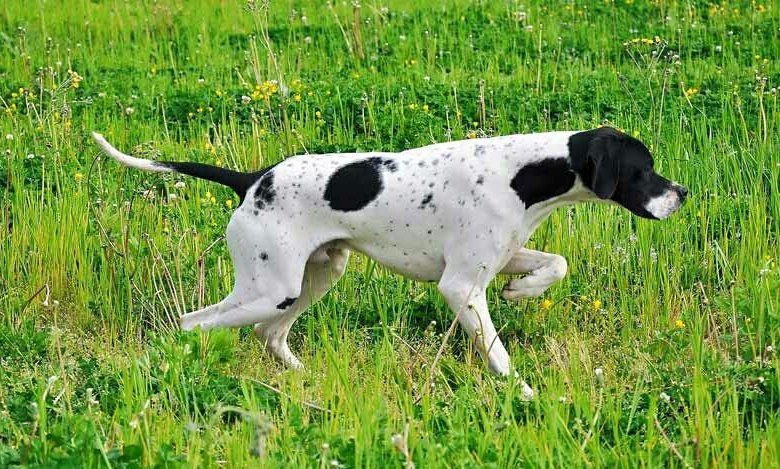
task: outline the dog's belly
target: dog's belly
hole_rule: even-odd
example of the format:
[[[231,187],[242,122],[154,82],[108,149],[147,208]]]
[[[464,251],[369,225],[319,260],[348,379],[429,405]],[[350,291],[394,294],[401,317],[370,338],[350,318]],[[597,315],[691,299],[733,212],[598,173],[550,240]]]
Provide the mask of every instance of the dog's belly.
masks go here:
[[[374,240],[370,241],[352,240],[345,240],[349,247],[366,255],[386,267],[400,274],[412,279],[427,281],[439,281],[445,266],[442,254],[436,249],[422,249],[419,245],[415,246],[410,243],[400,243],[396,240]]]

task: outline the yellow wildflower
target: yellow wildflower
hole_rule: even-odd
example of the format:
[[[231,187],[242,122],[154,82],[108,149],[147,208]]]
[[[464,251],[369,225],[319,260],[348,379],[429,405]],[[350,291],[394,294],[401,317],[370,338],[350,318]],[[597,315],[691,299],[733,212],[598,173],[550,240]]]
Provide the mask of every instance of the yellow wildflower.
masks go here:
[[[225,204],[228,209],[232,209],[233,204],[233,200],[231,199],[227,199],[225,202]]]
[[[76,182],[80,182],[83,178],[83,174],[79,172],[77,172],[76,174],[75,172],[74,178]]]
[[[422,110],[423,108],[423,111],[427,113],[429,110],[429,106],[426,104],[424,104]]]
[[[675,322],[675,327],[678,329],[683,329],[685,328],[685,324],[683,320],[681,319],[677,319]]]
[[[541,305],[542,309],[549,309],[554,303],[553,301],[549,299],[545,299],[542,303]]]
[[[599,300],[597,299],[592,302],[592,306],[594,310],[598,310],[601,308],[602,304],[603,303]]]
[[[71,80],[71,87],[75,89],[79,88],[80,84],[80,82],[84,79],[78,73],[72,70],[68,70],[68,73]]]
[[[300,94],[296,94],[294,97],[294,99],[296,102],[300,102],[302,98]]]

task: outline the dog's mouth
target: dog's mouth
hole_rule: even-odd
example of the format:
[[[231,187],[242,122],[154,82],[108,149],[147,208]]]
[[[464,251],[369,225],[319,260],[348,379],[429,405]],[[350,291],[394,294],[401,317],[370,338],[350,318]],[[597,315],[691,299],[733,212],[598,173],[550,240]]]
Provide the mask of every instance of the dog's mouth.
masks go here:
[[[685,187],[677,184],[672,184],[670,188],[660,195],[652,198],[645,204],[644,209],[653,218],[660,220],[668,217],[680,209],[687,197],[688,191]]]

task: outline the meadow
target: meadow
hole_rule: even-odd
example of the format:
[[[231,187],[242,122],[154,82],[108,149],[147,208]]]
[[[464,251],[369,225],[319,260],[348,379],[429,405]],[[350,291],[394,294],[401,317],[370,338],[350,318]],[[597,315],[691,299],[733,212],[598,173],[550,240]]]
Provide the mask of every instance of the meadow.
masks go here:
[[[197,0],[5,0],[0,5],[0,467],[613,467],[780,467],[780,238],[780,110],[777,89],[780,73],[780,5],[770,1],[703,2],[683,0],[364,2]],[[405,280],[362,256],[353,256],[346,277],[294,325],[290,343],[307,368],[288,372],[268,355],[249,329],[179,332],[178,315],[221,300],[232,289],[232,267],[222,235],[237,200],[229,189],[199,180],[129,170],[101,157],[88,132],[98,130],[120,149],[149,158],[205,162],[242,170],[258,169],[297,154],[373,150],[398,151],[435,142],[517,133],[591,128],[610,124],[643,140],[654,153],[658,171],[690,188],[689,201],[679,213],[662,223],[643,220],[616,206],[585,204],[557,211],[536,233],[529,246],[566,256],[570,274],[538,299],[507,303],[499,294],[508,277],[498,278],[488,291],[492,316],[520,374],[539,393],[535,401],[523,401],[519,379],[493,377],[460,331],[447,335],[453,317],[433,285]]]

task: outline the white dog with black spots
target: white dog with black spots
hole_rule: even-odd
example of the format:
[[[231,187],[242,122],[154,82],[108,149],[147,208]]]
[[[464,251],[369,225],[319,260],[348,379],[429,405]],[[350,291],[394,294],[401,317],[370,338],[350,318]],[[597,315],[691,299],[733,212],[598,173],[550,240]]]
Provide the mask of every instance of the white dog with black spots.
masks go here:
[[[257,172],[244,173],[196,163],[155,162],[122,154],[97,133],[92,134],[105,153],[126,165],[148,171],[179,172],[233,187],[242,200],[228,224],[226,238],[235,268],[235,286],[222,302],[181,316],[182,329],[251,326],[273,355],[292,368],[303,366],[288,346],[288,332],[298,316],[327,292],[345,272],[351,249],[359,252],[412,279],[438,282],[439,291],[493,372],[504,376],[511,371],[510,358],[490,317],[485,289],[497,274],[528,274],[510,281],[503,290],[503,297],[509,300],[538,296],[568,273],[564,257],[523,247],[539,225],[556,207],[588,200],[613,202],[644,218],[664,219],[677,210],[686,198],[687,190],[655,173],[650,152],[640,141],[609,127],[583,131],[564,131],[447,142],[395,153],[373,152],[345,154],[299,155]]]

